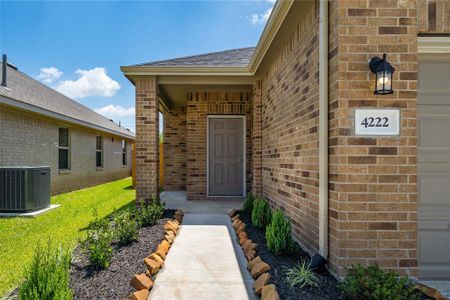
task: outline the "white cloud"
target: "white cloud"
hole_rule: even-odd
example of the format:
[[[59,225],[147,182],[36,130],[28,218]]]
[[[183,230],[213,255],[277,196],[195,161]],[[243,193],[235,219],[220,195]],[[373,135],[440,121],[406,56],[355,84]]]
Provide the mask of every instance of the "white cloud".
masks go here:
[[[63,72],[59,71],[57,68],[53,67],[44,67],[40,69],[40,73],[37,77],[37,79],[47,84],[51,84],[52,83],[56,80],[60,78],[63,74]]]
[[[120,105],[109,104],[109,105],[99,108],[93,110],[96,111],[96,112],[108,118],[119,117],[125,117],[134,116],[135,114],[135,107],[133,107],[125,108]]]
[[[252,14],[251,19],[252,24],[262,24],[266,22],[269,18],[272,11],[272,8],[268,8],[264,13],[260,14]]]
[[[105,68],[98,67],[88,70],[84,70],[78,69],[75,73],[80,77],[76,80],[67,80],[61,81],[55,89],[69,97],[76,98],[83,98],[91,96],[99,96],[110,97],[115,95],[117,91],[121,88],[119,83],[108,76]]]

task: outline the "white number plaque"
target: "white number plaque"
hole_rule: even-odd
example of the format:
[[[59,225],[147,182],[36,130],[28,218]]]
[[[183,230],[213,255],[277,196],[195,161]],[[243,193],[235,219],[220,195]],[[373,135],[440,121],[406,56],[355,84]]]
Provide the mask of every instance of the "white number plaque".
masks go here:
[[[378,136],[386,136],[399,135],[400,131],[400,111],[397,109],[355,109],[355,116],[354,120],[355,124],[355,135]]]

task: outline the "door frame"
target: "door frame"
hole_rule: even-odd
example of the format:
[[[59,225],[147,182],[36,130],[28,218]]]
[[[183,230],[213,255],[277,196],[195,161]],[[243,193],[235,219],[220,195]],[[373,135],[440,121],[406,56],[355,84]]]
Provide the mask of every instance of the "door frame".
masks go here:
[[[246,165],[246,157],[247,153],[246,142],[246,115],[207,115],[207,120],[206,128],[207,126],[206,149],[207,153],[206,158],[206,162],[207,174],[206,179],[207,197],[229,198],[238,197],[246,197],[246,172],[247,174]],[[209,177],[210,173],[209,162],[209,132],[210,134],[209,125],[209,119],[241,119],[243,123],[243,138],[242,136],[243,142],[243,163],[242,161],[243,167],[243,188],[242,195],[224,196],[220,196],[210,195],[209,190]]]

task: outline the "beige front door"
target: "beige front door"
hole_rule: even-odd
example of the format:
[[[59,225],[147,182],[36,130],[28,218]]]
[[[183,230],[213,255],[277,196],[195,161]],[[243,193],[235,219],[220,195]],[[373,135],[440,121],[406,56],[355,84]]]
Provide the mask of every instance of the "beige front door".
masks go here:
[[[419,278],[450,279],[450,61],[432,61],[419,63],[418,126],[419,130],[418,151],[418,164],[419,204],[418,223],[419,243],[418,247],[419,261]]]
[[[244,192],[243,172],[244,168],[244,122],[243,118],[237,117],[210,117],[208,120],[208,196],[242,196]]]

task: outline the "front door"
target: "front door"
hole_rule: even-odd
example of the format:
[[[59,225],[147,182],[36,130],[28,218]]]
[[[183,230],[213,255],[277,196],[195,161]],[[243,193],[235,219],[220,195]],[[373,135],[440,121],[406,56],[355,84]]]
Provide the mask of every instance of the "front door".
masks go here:
[[[210,117],[208,120],[208,196],[244,196],[244,119],[240,117]]]

